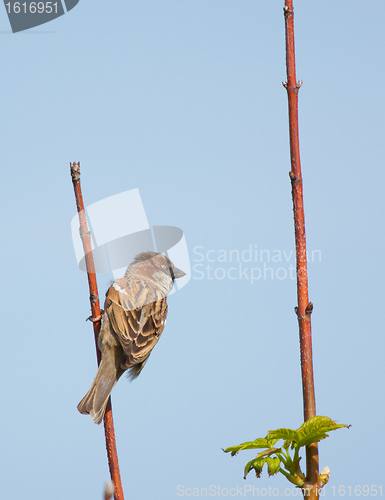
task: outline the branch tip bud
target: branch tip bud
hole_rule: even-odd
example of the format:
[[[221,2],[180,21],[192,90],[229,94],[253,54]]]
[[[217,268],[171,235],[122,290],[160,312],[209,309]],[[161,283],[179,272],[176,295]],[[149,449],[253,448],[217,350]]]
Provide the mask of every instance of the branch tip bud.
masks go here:
[[[70,168],[72,180],[74,184],[80,181],[80,162],[76,163],[76,162],[71,163],[70,161]]]

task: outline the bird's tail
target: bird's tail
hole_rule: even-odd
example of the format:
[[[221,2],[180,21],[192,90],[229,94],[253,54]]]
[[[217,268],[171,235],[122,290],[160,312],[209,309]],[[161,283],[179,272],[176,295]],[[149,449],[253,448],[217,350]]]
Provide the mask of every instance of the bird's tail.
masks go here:
[[[78,411],[83,414],[90,414],[96,424],[100,424],[103,419],[110,394],[113,388],[119,379],[123,372],[120,367],[120,358],[116,349],[112,349],[108,354],[103,356],[96,376],[88,392],[80,402],[77,407]]]

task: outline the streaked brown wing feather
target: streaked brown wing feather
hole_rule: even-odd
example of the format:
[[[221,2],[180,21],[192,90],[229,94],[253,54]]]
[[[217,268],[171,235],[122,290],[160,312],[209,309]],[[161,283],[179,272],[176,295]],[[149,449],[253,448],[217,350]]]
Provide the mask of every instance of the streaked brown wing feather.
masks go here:
[[[152,286],[148,287],[144,281],[136,278],[122,279],[116,282],[118,290],[111,285],[106,295],[105,310],[108,315],[111,326],[123,348],[125,354],[121,363],[121,368],[125,370],[139,363],[143,363],[147,359],[158,340],[163,330],[167,316],[167,304],[166,297],[163,297],[161,292]]]

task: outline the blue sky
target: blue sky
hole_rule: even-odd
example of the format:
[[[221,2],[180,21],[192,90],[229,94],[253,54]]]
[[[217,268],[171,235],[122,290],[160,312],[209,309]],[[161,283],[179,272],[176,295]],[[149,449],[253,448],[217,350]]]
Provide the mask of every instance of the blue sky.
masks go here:
[[[69,224],[76,212],[68,162],[81,161],[83,194],[86,204],[138,187],[150,225],[172,225],[184,229],[193,275],[188,285],[169,298],[169,319],[161,339],[140,378],[131,384],[123,377],[114,390],[112,399],[121,470],[126,499],[177,499],[188,488],[278,487],[281,495],[289,484],[281,478],[241,479],[251,451],[232,459],[220,449],[253,439],[276,427],[299,427],[302,413],[295,281],[288,275],[294,243],[291,199],[286,91],[282,86],[285,74],[283,2],[248,0],[159,0],[106,2],[81,0],[71,12],[43,26],[12,35],[5,10],[0,11],[2,182],[1,210],[3,291],[1,384],[3,399],[0,460],[3,497],[36,499],[101,498],[103,485],[109,478],[102,428],[75,410],[97,371],[89,307],[86,276],[77,268]],[[383,2],[377,1],[296,2],[294,6],[298,78],[304,82],[300,92],[300,135],[308,248],[316,257],[309,264],[309,296],[314,304],[313,335],[317,412],[353,426],[336,432],[320,445],[320,466],[332,469],[325,496],[334,497],[332,486],[383,485],[383,466],[379,446],[383,438],[384,328],[382,319],[384,288],[384,64]],[[241,254],[250,247],[265,251],[262,262],[248,262]],[[111,276],[100,275],[99,292],[103,297]],[[251,267],[261,269],[261,277],[251,283]],[[250,268],[248,274],[237,274],[238,265]]]

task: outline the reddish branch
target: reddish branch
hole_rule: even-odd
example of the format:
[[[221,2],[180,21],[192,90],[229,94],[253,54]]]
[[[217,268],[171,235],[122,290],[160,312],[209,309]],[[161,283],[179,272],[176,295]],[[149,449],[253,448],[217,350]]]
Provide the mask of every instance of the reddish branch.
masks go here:
[[[296,312],[298,317],[300,342],[303,395],[304,417],[305,421],[316,415],[312,352],[311,327],[311,314],[313,307],[309,302],[306,248],[305,222],[303,202],[303,189],[299,145],[298,106],[298,92],[303,82],[296,82],[294,31],[294,23],[293,0],[285,0],[284,14],[285,18],[286,52],[286,60],[287,80],[284,85],[287,90],[288,98],[290,145],[291,165],[290,177],[292,186],[296,250],[297,282],[297,291],[298,305]],[[307,483],[311,486],[317,484],[319,472],[318,461],[318,448],[315,443],[306,448]],[[318,493],[314,487],[310,494],[310,498],[318,498]]]
[[[98,365],[101,359],[101,354],[97,344],[98,337],[101,325],[101,312],[98,295],[97,283],[92,251],[90,233],[88,229],[84,208],[80,182],[80,163],[70,163],[71,173],[80,225],[80,235],[82,240],[85,258],[90,294],[90,299],[97,357]],[[104,420],[105,437],[110,473],[115,488],[114,495],[115,500],[124,500],[122,485],[120,475],[112,413],[111,402],[110,398],[106,410]]]

